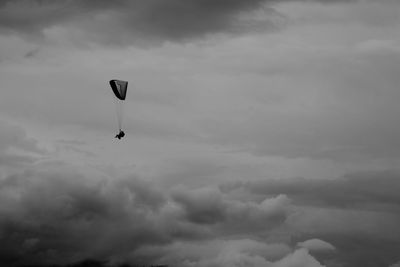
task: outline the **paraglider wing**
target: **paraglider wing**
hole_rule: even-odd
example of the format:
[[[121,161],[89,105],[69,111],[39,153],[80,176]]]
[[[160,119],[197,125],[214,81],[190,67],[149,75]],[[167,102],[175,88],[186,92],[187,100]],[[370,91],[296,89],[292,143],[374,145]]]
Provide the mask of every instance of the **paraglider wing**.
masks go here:
[[[109,81],[109,83],[112,89],[115,96],[114,101],[116,105],[116,111],[118,122],[118,127],[121,132],[123,119],[124,111],[124,104],[126,97],[128,82],[126,81],[118,80],[114,79]]]
[[[121,100],[125,100],[127,91],[128,83],[127,81],[117,80],[110,80],[110,85],[116,97]]]

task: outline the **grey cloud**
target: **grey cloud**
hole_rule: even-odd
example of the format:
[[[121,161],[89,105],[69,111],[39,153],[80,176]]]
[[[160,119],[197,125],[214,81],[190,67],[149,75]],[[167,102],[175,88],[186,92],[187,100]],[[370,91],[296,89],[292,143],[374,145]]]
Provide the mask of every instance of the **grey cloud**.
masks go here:
[[[76,153],[85,155],[87,157],[94,157],[96,156],[95,153],[89,151],[85,149],[86,142],[77,140],[56,140],[56,149],[58,150],[62,150],[71,151]]]
[[[60,23],[69,17],[70,12],[67,8],[67,1],[28,1],[21,0],[23,1],[1,1],[0,4],[0,29],[8,33],[21,33],[27,35],[33,36],[37,34],[41,35],[43,29],[55,24]]]
[[[307,251],[303,249],[292,251],[290,247],[284,244],[271,244],[258,240],[245,238],[241,239],[228,239],[222,240],[218,239],[209,241],[193,243],[177,242],[167,246],[164,251],[168,251],[160,261],[168,262],[173,266],[180,266],[184,267],[195,266],[203,267],[218,266],[225,267],[232,266],[236,267],[243,266],[259,267],[263,266],[274,267],[282,267],[297,266],[302,267],[321,266]],[[156,254],[159,249],[155,248],[147,248]]]
[[[137,178],[130,177],[126,179],[117,184],[122,188],[130,195],[136,203],[150,207],[156,208],[160,208],[164,204],[166,200],[166,196],[159,190],[154,187],[151,183]]]
[[[36,160],[35,158],[30,156],[24,155],[16,155],[4,153],[5,154],[0,154],[0,166],[17,167],[21,165],[30,164],[34,163]]]
[[[28,32],[34,30],[39,31],[46,27],[63,22],[69,18],[89,11],[90,10],[98,10],[103,8],[107,8],[120,6],[120,1],[114,1],[111,5],[109,1],[90,1],[92,0],[81,2],[82,1],[57,0],[53,1],[39,0],[19,0],[15,1],[3,0],[0,3],[0,11],[2,15],[0,22],[1,28],[16,31]]]
[[[241,32],[251,30],[255,28],[269,29],[274,26],[273,19],[267,19],[259,25],[258,21],[251,19],[242,21],[238,18],[241,14],[263,8],[272,18],[276,12],[271,8],[265,8],[263,4],[272,4],[287,1],[255,0],[244,1],[238,0],[227,1],[221,0],[192,0],[182,1],[178,0],[164,1],[160,0],[138,1],[80,1],[74,0],[70,1],[62,0],[54,1],[20,0],[18,1],[2,1],[0,8],[0,28],[9,32],[19,32],[26,35],[43,34],[43,29],[61,25],[72,25],[78,29],[84,29],[85,37],[99,42],[123,44],[129,42],[138,42],[137,38],[146,40],[161,41],[169,40],[180,41],[203,36],[210,33],[227,32]],[[350,2],[345,0],[333,0],[329,1],[320,1],[325,3],[334,2]]]
[[[71,151],[75,153],[81,154],[87,157],[95,157],[96,155],[95,153],[82,149],[76,147],[71,145],[65,145],[64,144],[63,149],[67,151]]]
[[[31,58],[35,56],[35,55],[39,53],[40,50],[37,48],[32,50],[31,50],[27,52],[24,56],[26,58]]]
[[[230,234],[241,233],[245,234],[252,233],[265,234],[269,232],[270,230],[283,224],[290,214],[291,201],[286,195],[277,195],[279,196],[264,199],[260,202],[248,201],[231,201],[227,202],[230,204],[227,208],[227,223],[221,225],[221,230]]]
[[[11,266],[21,263],[65,263],[90,257],[144,264],[174,263],[174,266],[186,266],[190,262],[197,262],[199,267],[211,264],[222,266],[234,266],[246,262],[251,266],[262,266],[285,267],[297,262],[302,266],[339,266],[362,266],[368,262],[389,264],[395,262],[398,249],[398,231],[392,231],[399,223],[393,222],[394,214],[388,217],[381,210],[377,212],[364,211],[356,215],[354,210],[331,209],[317,200],[329,191],[320,192],[310,181],[290,187],[288,183],[239,183],[235,185],[192,189],[180,187],[164,192],[154,184],[131,175],[120,179],[108,180],[91,177],[57,166],[42,165],[28,169],[23,173],[6,177],[0,181],[0,241],[10,245],[0,248],[0,263]],[[376,186],[379,175],[351,174],[344,185],[336,187],[332,180],[326,186],[334,191],[349,187],[348,193],[355,199],[361,199],[385,190]],[[322,206],[319,213],[303,213],[298,206],[306,203]],[[245,199],[236,197],[233,192],[242,188],[259,197]],[[299,243],[310,250],[297,249],[290,253],[290,244]],[[336,248],[335,254],[320,253],[321,248],[331,248],[328,243]],[[281,233],[292,237],[292,241],[279,242],[277,238]],[[369,256],[363,260],[362,254],[370,250]],[[238,236],[248,238],[241,241],[234,241]],[[381,183],[386,187],[391,183],[387,180]],[[264,237],[269,243],[261,242]],[[312,195],[308,200],[304,195]],[[373,202],[380,200],[380,195]]]
[[[198,123],[207,134],[206,142],[223,146],[229,149],[251,153],[257,156],[282,156],[288,158],[330,159],[339,162],[362,160],[393,159],[400,156],[399,141],[400,129],[398,125],[397,115],[399,111],[397,100],[400,96],[399,77],[394,71],[400,67],[398,42],[387,40],[371,40],[357,44],[350,48],[325,48],[316,54],[312,44],[299,53],[296,48],[285,50],[289,55],[277,49],[278,59],[272,64],[275,68],[282,69],[279,74],[273,73],[256,74],[255,70],[269,70],[269,64],[265,64],[265,57],[252,58],[250,66],[227,57],[220,61],[228,69],[237,67],[242,78],[236,80],[240,85],[231,85],[229,101],[235,101],[235,97],[241,97],[235,108],[229,107],[230,116],[209,118]],[[246,87],[246,90],[237,89]]]
[[[0,144],[0,151],[4,151],[12,147],[20,149],[29,152],[38,153],[42,153],[45,151],[38,147],[37,141],[32,138],[29,138],[23,128],[7,123],[3,121],[0,121],[0,133],[1,137]]]
[[[337,257],[337,251],[335,247],[331,244],[323,240],[315,238],[313,238],[302,242],[298,242],[296,246],[302,248],[307,249],[310,254],[311,255],[325,266],[332,267],[337,266],[335,267],[342,266],[342,265],[338,263],[341,261],[339,257]]]
[[[290,254],[284,258],[277,262],[272,265],[274,267],[287,267],[291,266],[308,267],[324,267],[315,258],[311,256],[307,250],[303,249],[299,249]]]
[[[112,181],[84,175],[76,171],[70,171],[68,165],[33,165],[23,173],[11,175],[3,178],[0,183],[0,241],[9,245],[0,249],[0,263],[9,266],[27,263],[65,263],[77,261],[87,258],[106,259],[116,261],[128,260],[143,263],[149,259],[148,254],[142,254],[140,259],[131,257],[148,246],[157,246],[164,247],[180,240],[186,242],[208,240],[227,237],[238,234],[245,235],[253,235],[257,231],[268,231],[282,224],[287,216],[288,199],[283,196],[267,199],[259,203],[242,203],[238,201],[224,200],[224,194],[217,189],[204,188],[193,191],[181,188],[170,193],[161,191],[156,185],[131,176]],[[164,251],[159,258],[166,256]]]
[[[118,184],[108,185],[100,181],[90,181],[85,176],[72,172],[67,173],[31,170],[19,175],[13,175],[3,180],[0,185],[1,197],[1,216],[0,225],[2,242],[8,243],[7,248],[1,249],[1,263],[12,265],[26,263],[45,263],[52,262],[62,263],[74,261],[89,257],[102,258],[111,254],[123,253],[127,250],[133,250],[143,244],[156,242],[163,243],[165,237],[157,231],[150,217],[151,211],[160,201],[158,193],[148,190],[149,186],[134,179]]]
[[[211,184],[214,179],[225,170],[225,166],[222,166],[211,159],[195,157],[193,158],[189,157],[182,160],[170,160],[166,162],[166,166],[162,170],[162,175],[165,176],[165,183],[179,184],[184,182],[187,184],[189,183],[193,185],[204,185]],[[191,177],[190,183],[186,178]]]
[[[46,154],[46,151],[40,147],[35,139],[29,137],[23,128],[7,123],[3,121],[0,121],[0,166],[13,168],[16,167],[20,167],[25,165],[34,163],[36,161],[42,156]]]
[[[275,197],[266,198],[259,202],[249,201],[242,201],[231,199],[226,199],[220,191],[213,188],[201,188],[194,190],[183,190],[175,191],[172,196],[175,201],[182,206],[186,217],[191,223],[206,225],[216,233],[223,233],[224,235],[247,234],[266,233],[272,229],[282,224],[290,213],[289,210],[291,202],[289,198],[284,195],[279,195]]]
[[[115,1],[111,3],[106,1],[28,1],[6,1],[1,7],[0,11],[1,17],[0,24],[5,30],[21,32],[26,34],[33,32],[40,33],[44,29],[55,25],[70,24],[71,20],[80,21],[78,27],[87,30],[88,36],[100,40],[112,43],[120,43],[125,39],[132,41],[131,35],[141,38],[146,38],[164,40],[180,40],[210,33],[233,29],[235,17],[238,13],[259,8],[265,0],[237,1],[199,1],[195,0],[183,1],[161,1],[157,0],[145,1]],[[118,36],[111,33],[118,30]],[[90,23],[94,19],[96,23]]]
[[[183,205],[188,217],[188,219],[196,223],[214,223],[222,220],[225,216],[225,209],[224,204],[222,200],[221,193],[217,190],[210,188],[207,188],[189,192],[181,190],[175,192],[173,195],[174,200]]]
[[[333,245],[336,249],[334,254],[312,253],[320,262],[326,262],[326,266],[354,266],[358,267],[365,266],[386,266],[395,261],[398,256],[398,252],[400,248],[400,233],[398,227],[400,219],[397,213],[390,213],[383,211],[362,211],[355,209],[348,210],[335,208],[311,208],[297,207],[292,217],[286,221],[295,242],[306,239],[311,239],[317,237]]]
[[[372,171],[370,172],[362,172],[350,173],[341,178],[325,180],[323,179],[316,180],[312,179],[299,178],[287,180],[264,180],[264,181],[228,183],[221,185],[221,191],[226,192],[244,189],[254,194],[262,196],[277,194],[285,194],[299,204],[304,204],[314,206],[346,208],[350,209],[354,208],[368,210],[386,210],[390,212],[397,212],[400,208],[400,199],[398,192],[400,189],[400,173],[396,171]]]
[[[336,252],[334,255],[312,254],[317,259],[328,267],[332,266],[355,267],[365,267],[384,266],[388,266],[399,259],[398,252],[400,248],[400,243],[399,241],[375,238],[367,235],[358,233],[348,234],[342,234],[338,233],[332,234],[324,234],[320,233],[320,236],[325,240],[329,240],[330,243],[334,244],[336,248]]]
[[[398,260],[398,252],[400,248],[400,233],[397,226],[400,221],[398,214],[400,209],[400,201],[398,194],[400,187],[400,177],[398,171],[384,171],[380,172],[360,172],[348,174],[340,179],[330,180],[313,180],[301,178],[286,180],[269,180],[254,182],[240,182],[221,185],[221,191],[228,195],[251,195],[259,199],[278,193],[285,194],[292,200],[293,209],[285,223],[289,227],[293,242],[302,242],[308,239],[312,240],[321,239],[335,247],[335,253],[321,252],[310,250],[311,254],[320,262],[326,266],[386,266]]]
[[[79,140],[73,140],[59,139],[61,140],[57,140],[55,141],[61,144],[68,145],[77,145],[75,146],[85,145],[86,143],[86,142]]]

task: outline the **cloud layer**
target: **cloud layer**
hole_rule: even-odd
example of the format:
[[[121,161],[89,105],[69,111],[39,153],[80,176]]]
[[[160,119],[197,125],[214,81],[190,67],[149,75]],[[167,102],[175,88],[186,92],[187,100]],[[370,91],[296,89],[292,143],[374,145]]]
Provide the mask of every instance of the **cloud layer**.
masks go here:
[[[276,29],[282,22],[282,16],[267,5],[286,1],[255,0],[243,1],[238,0],[226,1],[221,0],[209,1],[194,0],[182,1],[177,0],[167,1],[158,0],[142,1],[130,1],[120,0],[111,2],[107,1],[71,1],[61,0],[53,1],[20,0],[16,1],[0,1],[0,29],[9,33],[21,33],[27,36],[44,35],[49,31],[68,33],[70,38],[81,38],[105,44],[143,44],[152,42],[177,41],[184,41],[205,36],[214,33],[242,33],[257,30],[269,30]],[[349,2],[341,0],[322,1],[323,2]],[[258,13],[264,13],[261,17]]]
[[[360,205],[353,199],[361,199],[363,194],[373,195],[383,189],[364,185],[382,180],[383,175],[370,178],[362,173],[363,178],[349,178],[347,194],[354,200],[330,199],[330,207],[324,204],[323,192],[319,189],[324,182],[312,181],[303,181],[305,186],[300,186],[294,181],[288,182],[237,183],[233,186],[187,188],[180,186],[165,191],[155,184],[131,175],[117,179],[104,176],[94,176],[71,170],[71,166],[57,163],[34,164],[23,172],[3,177],[0,183],[0,241],[9,245],[0,249],[0,258],[2,265],[13,266],[25,263],[68,263],[90,258],[138,264],[169,264],[175,266],[243,266],[269,266],[273,267],[310,266],[363,266],[367,263],[388,265],[396,261],[400,235],[397,226],[400,220],[397,214],[399,203],[395,200],[372,198]],[[335,196],[335,182],[328,181],[324,184],[332,190],[331,194]],[[342,207],[344,201],[355,205]],[[351,182],[357,182],[358,187],[352,187]],[[353,253],[356,246],[360,253]],[[378,243],[383,249],[375,248]],[[337,202],[337,208],[331,208]],[[368,256],[362,257],[368,251]]]
[[[236,22],[239,13],[257,9],[266,1],[258,0],[244,1],[199,1],[195,0],[183,1],[161,1],[157,0],[145,1],[115,1],[111,3],[107,1],[26,1],[4,1],[1,7],[1,23],[3,30],[20,32],[25,34],[42,33],[45,29],[53,27],[62,27],[66,25],[72,26],[76,31],[80,32],[79,27],[85,31],[80,33],[102,42],[121,44],[128,40],[133,41],[139,38],[161,40],[183,40],[194,37],[202,36],[208,33],[213,33],[223,31],[243,31],[243,27],[247,29],[245,25]]]
[[[165,249],[177,242],[188,242],[198,240],[214,240],[235,235],[250,235],[268,231],[282,224],[287,216],[289,201],[284,195],[265,199],[262,203],[246,203],[236,200],[224,200],[224,195],[216,189],[201,189],[191,192],[180,188],[169,194],[158,190],[154,185],[134,177],[128,177],[112,182],[102,179],[89,179],[78,172],[60,172],[68,167],[54,166],[50,168],[36,166],[20,174],[3,178],[0,185],[1,197],[1,240],[8,245],[0,250],[2,264],[12,265],[26,263],[63,263],[89,258],[111,259],[116,261],[129,260],[131,256],[141,252],[143,260],[155,260],[168,255],[146,255],[142,249],[147,246],[161,246]],[[283,252],[276,252],[283,257],[288,249],[283,245]],[[137,260],[141,258],[131,257]],[[217,245],[222,248],[222,244]]]

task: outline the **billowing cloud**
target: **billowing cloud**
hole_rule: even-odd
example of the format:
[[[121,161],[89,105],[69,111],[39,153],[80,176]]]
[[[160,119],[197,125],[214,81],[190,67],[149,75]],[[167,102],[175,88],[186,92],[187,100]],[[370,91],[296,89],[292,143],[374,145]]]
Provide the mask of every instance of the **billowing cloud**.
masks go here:
[[[225,200],[224,194],[217,189],[206,188],[193,191],[181,188],[170,193],[161,191],[156,185],[131,176],[114,180],[103,177],[89,176],[78,171],[69,171],[68,165],[47,164],[33,166],[22,173],[4,177],[0,184],[0,233],[0,239],[9,245],[0,250],[0,261],[10,266],[25,263],[66,263],[89,258],[106,259],[116,261],[132,260],[131,255],[141,254],[141,259],[150,260],[144,249],[147,246],[157,246],[165,249],[171,244],[180,240],[186,242],[227,238],[238,234],[251,236],[260,231],[265,233],[281,225],[287,216],[288,197],[282,196],[266,199],[260,203],[243,203],[239,201]],[[284,245],[271,245],[265,255],[275,259],[287,250]],[[165,251],[157,259],[167,256]]]
[[[2,199],[1,212],[1,239],[10,245],[1,250],[1,260],[3,264],[8,264],[42,262],[68,262],[89,257],[103,257],[118,252],[123,254],[126,250],[133,250],[141,244],[164,242],[169,239],[155,228],[155,219],[151,217],[152,212],[160,207],[164,202],[161,194],[139,180],[131,179],[110,185],[102,181],[90,180],[79,173],[32,169],[22,174],[8,177],[2,181],[0,187]]]
[[[194,223],[205,224],[210,224],[217,229],[218,232],[222,232],[230,234],[237,234],[241,233],[245,234],[261,232],[266,232],[282,224],[289,214],[290,200],[286,195],[279,195],[275,197],[265,199],[259,203],[251,201],[244,201],[229,199],[225,199],[223,194],[219,190],[212,188],[200,188],[200,189],[185,191],[180,190],[173,193],[173,199],[182,206],[188,220]]]

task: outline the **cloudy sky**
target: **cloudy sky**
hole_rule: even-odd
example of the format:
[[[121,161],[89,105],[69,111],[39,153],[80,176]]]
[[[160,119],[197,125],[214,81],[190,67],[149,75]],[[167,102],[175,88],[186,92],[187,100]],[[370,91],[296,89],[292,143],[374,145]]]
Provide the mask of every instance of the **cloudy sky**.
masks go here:
[[[66,264],[89,258],[136,264],[166,264],[179,267],[321,267],[400,267],[400,104],[400,2],[395,0],[117,0],[0,0],[0,244],[0,265],[15,266],[28,263],[47,264]],[[111,79],[129,80],[129,86],[124,108],[123,128],[127,136],[120,141],[114,138],[118,130],[114,98],[107,82]]]

